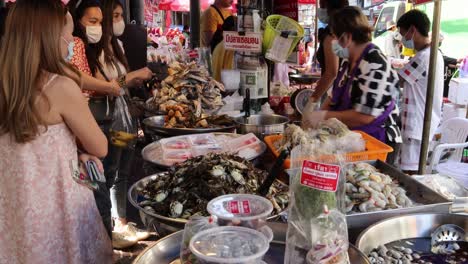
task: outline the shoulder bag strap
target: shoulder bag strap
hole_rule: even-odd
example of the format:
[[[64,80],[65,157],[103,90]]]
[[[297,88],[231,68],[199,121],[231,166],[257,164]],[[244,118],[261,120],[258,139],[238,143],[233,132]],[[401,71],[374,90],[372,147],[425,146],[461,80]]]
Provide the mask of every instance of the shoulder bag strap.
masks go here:
[[[218,13],[222,19],[224,23],[225,19],[224,16],[223,16],[221,11],[214,5],[211,5]]]

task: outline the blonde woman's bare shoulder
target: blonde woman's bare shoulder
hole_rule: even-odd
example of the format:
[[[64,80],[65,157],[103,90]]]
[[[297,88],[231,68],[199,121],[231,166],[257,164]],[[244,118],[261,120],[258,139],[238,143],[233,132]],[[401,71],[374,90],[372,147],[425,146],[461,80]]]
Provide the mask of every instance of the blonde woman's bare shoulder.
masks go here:
[[[47,86],[49,87],[44,87],[44,93],[52,100],[59,104],[66,104],[71,101],[77,100],[81,100],[85,99],[79,86],[75,81],[68,77],[59,75]]]

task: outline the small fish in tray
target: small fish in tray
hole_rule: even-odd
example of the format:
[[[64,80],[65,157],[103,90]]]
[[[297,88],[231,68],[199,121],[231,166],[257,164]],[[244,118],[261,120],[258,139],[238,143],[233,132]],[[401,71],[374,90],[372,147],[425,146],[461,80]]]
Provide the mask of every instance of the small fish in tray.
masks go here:
[[[214,198],[227,194],[242,193],[255,194],[260,185],[265,179],[268,173],[265,171],[255,168],[252,163],[240,157],[228,154],[216,154],[212,153],[204,156],[200,156],[190,159],[171,167],[166,177],[161,177],[151,182],[141,190],[138,190],[146,200],[142,201],[139,205],[149,212],[169,217],[187,219],[192,216],[197,215],[208,215],[206,208],[208,202]],[[284,185],[279,182],[275,182],[268,193],[267,198],[272,202],[274,209],[273,216],[285,210],[288,204],[288,186]]]

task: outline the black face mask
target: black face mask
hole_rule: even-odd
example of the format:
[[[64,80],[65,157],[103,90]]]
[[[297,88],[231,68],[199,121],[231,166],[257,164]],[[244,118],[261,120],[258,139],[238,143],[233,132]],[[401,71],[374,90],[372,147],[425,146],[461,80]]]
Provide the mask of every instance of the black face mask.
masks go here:
[[[437,46],[441,47],[442,43],[443,42],[439,42],[439,45]]]

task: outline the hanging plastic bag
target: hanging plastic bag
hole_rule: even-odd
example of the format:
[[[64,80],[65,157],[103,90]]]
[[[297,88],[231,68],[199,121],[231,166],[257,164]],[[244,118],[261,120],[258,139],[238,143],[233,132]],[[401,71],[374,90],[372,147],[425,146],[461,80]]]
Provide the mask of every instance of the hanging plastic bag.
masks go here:
[[[317,156],[306,143],[294,148],[291,152],[291,169],[287,171],[290,176],[290,205],[288,215],[288,227],[286,245],[285,264],[321,263],[349,263],[347,252],[349,243],[347,233],[346,219],[343,213],[345,202],[345,189],[344,158],[341,154]],[[307,255],[317,254],[315,257],[309,257],[311,262],[307,262]]]
[[[113,120],[110,131],[111,139],[111,143],[116,146],[121,147],[127,147],[136,139],[137,133],[137,126],[130,113],[124,96],[122,95],[115,99],[115,104],[113,116]]]
[[[460,67],[459,72],[460,78],[468,78],[468,57],[465,57],[463,60],[463,61]]]
[[[189,249],[190,240],[197,233],[217,226],[212,217],[193,216],[195,217],[191,217],[185,225],[182,242],[180,252],[180,260],[182,264],[194,263],[198,259],[191,252]]]

